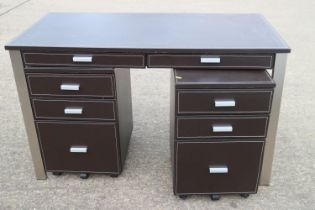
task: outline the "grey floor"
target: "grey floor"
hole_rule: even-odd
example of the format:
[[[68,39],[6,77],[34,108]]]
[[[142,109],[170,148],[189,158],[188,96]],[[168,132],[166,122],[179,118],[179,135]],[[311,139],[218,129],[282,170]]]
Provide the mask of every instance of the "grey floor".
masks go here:
[[[37,0],[0,0],[0,209],[193,209],[240,209],[244,210],[265,209],[303,209],[308,210],[315,209],[315,143],[314,127],[315,123],[315,67],[314,63],[315,59],[315,1],[307,0],[292,1],[282,0],[247,1],[241,0],[171,0],[167,1],[159,0],[71,0],[65,1]],[[68,174],[57,178],[51,175],[46,181],[37,181],[34,175],[24,127],[8,53],[4,50],[3,45],[24,30],[41,17],[51,11],[128,12],[203,12],[262,13],[277,29],[293,49],[288,61],[274,162],[272,184],[268,187],[260,187],[257,195],[242,200],[239,196],[225,196],[218,202],[211,202],[208,196],[193,196],[183,202],[172,194],[170,159],[168,139],[169,131],[169,69],[132,70],[132,87],[134,122],[134,128],[124,173],[117,179],[93,174],[89,180],[80,180],[77,175]]]

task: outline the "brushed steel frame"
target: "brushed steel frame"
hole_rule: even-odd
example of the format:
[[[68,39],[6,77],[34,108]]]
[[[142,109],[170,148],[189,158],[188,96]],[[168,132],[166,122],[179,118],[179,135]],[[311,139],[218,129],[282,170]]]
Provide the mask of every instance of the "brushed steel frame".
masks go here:
[[[20,50],[10,50],[10,56],[14,74],[15,80],[16,85],[19,98],[21,110],[22,110],[25,127],[32,159],[36,177],[39,180],[43,180],[47,178],[47,177],[41,153],[39,142],[37,135],[34,119],[32,111],[31,102],[29,96],[26,79],[24,72],[22,57]]]
[[[277,133],[278,123],[280,111],[282,91],[284,82],[286,65],[287,58],[287,54],[281,53],[277,53],[275,56],[275,60],[274,67],[272,71],[272,77],[276,84],[274,91],[271,109],[269,120],[269,124],[264,151],[263,162],[260,179],[260,185],[270,185],[271,181],[272,167],[276,137]]]

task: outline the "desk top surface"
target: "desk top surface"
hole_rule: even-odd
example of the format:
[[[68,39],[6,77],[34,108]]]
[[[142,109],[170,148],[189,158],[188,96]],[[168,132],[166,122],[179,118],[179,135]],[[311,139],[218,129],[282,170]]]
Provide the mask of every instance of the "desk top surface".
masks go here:
[[[78,49],[87,49],[102,50],[110,52],[192,52],[198,53],[213,52],[227,52],[274,53],[285,53],[290,52],[290,48],[282,39],[271,25],[266,21],[264,17],[258,14],[178,14],[156,13],[50,13],[44,17],[15,39],[6,45],[6,49],[23,49],[46,48],[75,50]]]

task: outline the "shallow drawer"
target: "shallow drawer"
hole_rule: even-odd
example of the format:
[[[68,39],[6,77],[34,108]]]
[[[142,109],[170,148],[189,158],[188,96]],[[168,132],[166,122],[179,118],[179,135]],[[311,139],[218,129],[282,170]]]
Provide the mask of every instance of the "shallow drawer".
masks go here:
[[[212,69],[210,71],[192,68],[194,69],[174,69],[176,89],[181,89],[231,89],[229,90],[238,89],[244,89],[248,90],[255,89],[273,89],[276,85],[272,78],[266,70],[254,70],[246,69],[248,70],[223,69]]]
[[[118,155],[119,154],[116,133],[116,123],[98,123],[60,122],[36,122],[40,143],[41,141],[42,153],[44,158],[45,166],[47,171],[67,171],[90,172],[117,172],[120,167]]]
[[[148,66],[153,67],[186,68],[196,67],[197,68],[228,68],[251,69],[267,69],[272,68],[273,64],[273,55],[184,55],[176,54],[178,55],[157,54],[148,55]]]
[[[118,54],[85,54],[67,53],[61,54],[63,53],[23,53],[23,56],[25,65],[34,66],[92,66],[115,67],[144,67],[145,63],[144,59],[144,55]]]
[[[271,105],[272,97],[272,90],[190,90],[178,90],[177,93],[177,109],[178,114],[203,114],[226,113],[269,113]]]
[[[267,129],[268,117],[266,116],[223,116],[209,117],[196,116],[192,117],[177,117],[177,139],[194,138],[205,138],[228,137],[265,137]]]
[[[27,77],[28,85],[30,90],[30,94],[34,96],[59,96],[76,97],[80,96],[95,97],[114,97],[114,83],[112,74],[106,75],[88,75],[50,74],[27,74],[26,77]]]
[[[219,142],[176,142],[175,173],[175,194],[193,194],[226,193],[255,193],[257,190],[257,186],[259,178],[263,148],[263,142],[234,142],[223,141]]]
[[[69,100],[71,99],[64,100],[32,99],[33,105],[34,114],[36,119],[64,119],[68,120],[70,119],[93,120],[115,120],[115,101],[105,100]]]

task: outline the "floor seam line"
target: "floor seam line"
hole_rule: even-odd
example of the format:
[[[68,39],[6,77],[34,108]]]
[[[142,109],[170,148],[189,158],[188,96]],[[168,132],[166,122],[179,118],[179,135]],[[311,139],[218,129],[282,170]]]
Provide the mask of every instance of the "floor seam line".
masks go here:
[[[0,17],[6,14],[7,14],[12,11],[18,8],[26,3],[30,1],[31,0],[26,0],[13,7],[5,11],[0,14]]]

